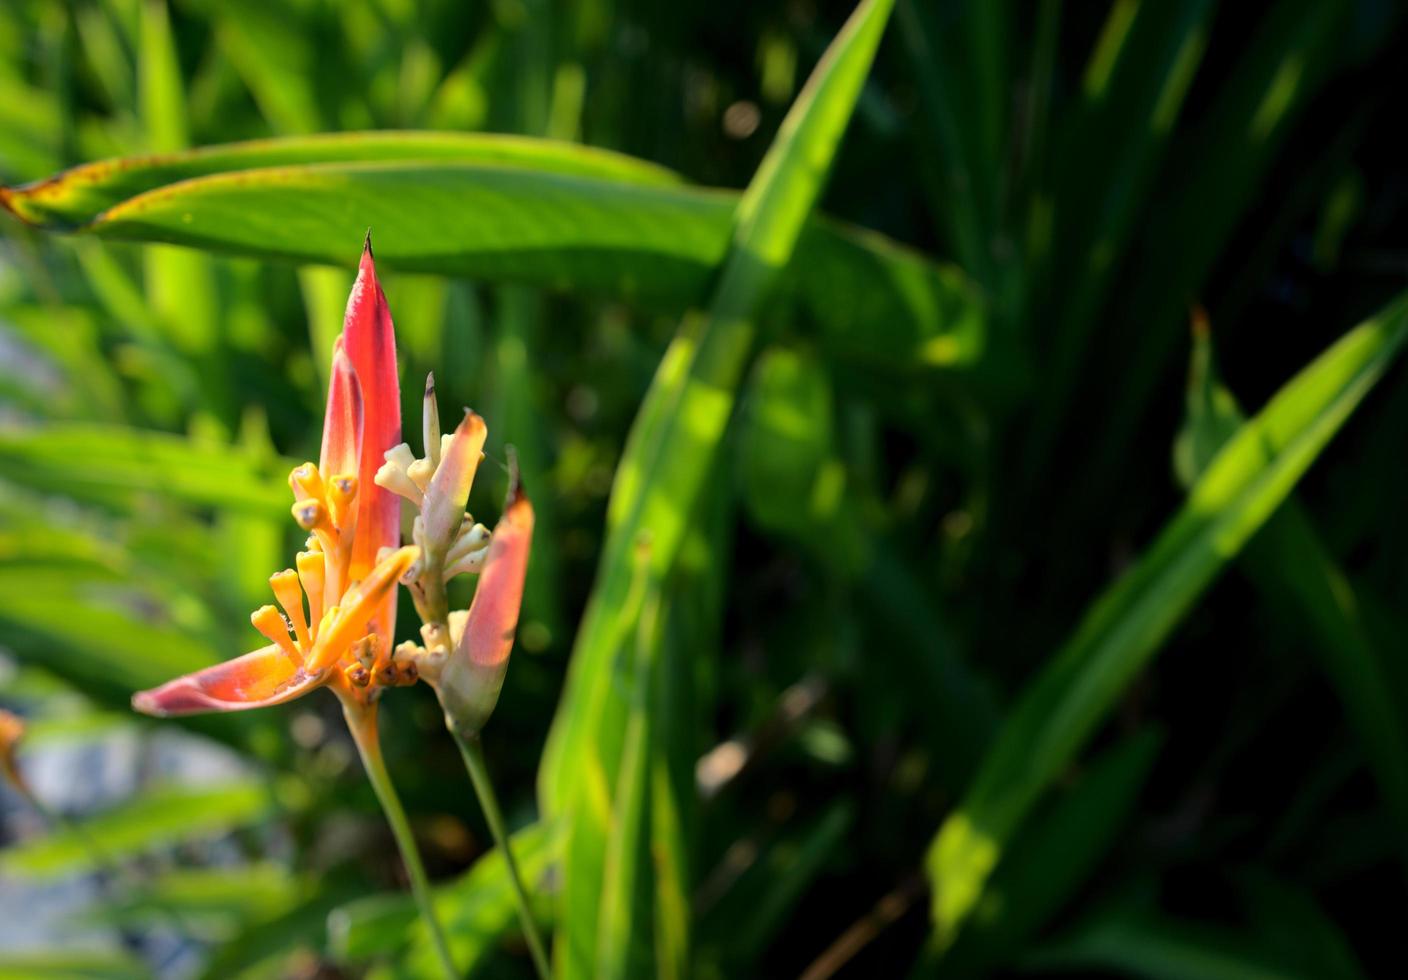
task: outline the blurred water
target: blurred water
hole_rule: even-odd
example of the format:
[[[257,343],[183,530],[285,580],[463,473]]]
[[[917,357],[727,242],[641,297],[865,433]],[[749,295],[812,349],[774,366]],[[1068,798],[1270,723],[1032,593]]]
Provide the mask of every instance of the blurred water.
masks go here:
[[[20,768],[36,795],[52,809],[71,819],[79,820],[139,796],[145,788],[158,784],[209,785],[250,776],[252,771],[235,753],[207,740],[164,727],[153,731],[134,726],[113,728],[96,736],[70,739],[52,738],[25,744]],[[99,921],[93,912],[120,884],[106,872],[96,869],[51,880],[0,879],[0,954],[62,950],[69,952],[127,952],[140,956],[157,976],[174,980],[194,975],[204,962],[201,945],[169,928],[160,927],[131,932]],[[48,833],[44,820],[13,790],[0,784],[0,846]],[[218,840],[201,846],[203,864],[235,864],[241,857],[230,840]],[[160,854],[128,867],[165,863]]]

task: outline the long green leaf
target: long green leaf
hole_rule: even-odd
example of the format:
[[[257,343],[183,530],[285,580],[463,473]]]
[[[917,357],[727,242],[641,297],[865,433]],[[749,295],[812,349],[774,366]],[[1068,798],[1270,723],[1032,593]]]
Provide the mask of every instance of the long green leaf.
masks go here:
[[[737,194],[679,186],[646,163],[543,141],[481,137],[469,144],[377,134],[232,145],[173,156],[92,164],[27,188],[0,191],[0,203],[32,223],[119,239],[182,244],[229,253],[343,265],[368,226],[375,228],[378,258],[387,268],[502,280],[617,295],[676,312],[702,300],[729,247]],[[873,233],[818,218],[802,230],[785,284],[835,353],[910,370],[917,366],[966,364],[982,354],[983,324],[977,295],[961,274]]]
[[[1408,737],[1397,715],[1390,676],[1365,624],[1350,580],[1330,555],[1307,512],[1293,498],[1286,501],[1248,545],[1244,561],[1251,576],[1276,607],[1293,611],[1321,640],[1310,645],[1336,689],[1387,804],[1395,811],[1399,827],[1408,828]],[[1206,329],[1195,333],[1189,378],[1187,416],[1177,447],[1178,473],[1185,485],[1191,485],[1245,420],[1232,393],[1218,380],[1214,366],[1211,339]]]
[[[927,865],[934,889],[933,912],[939,946],[949,945],[982,893],[987,878],[1036,800],[1077,754],[1123,690],[1216,575],[1272,513],[1390,363],[1408,332],[1407,294],[1352,331],[1286,384],[1264,409],[1238,431],[1194,486],[1185,504],[1138,563],[1094,604],[1067,645],[1053,658],[1017,701],[961,804],[944,823],[928,854]]]
[[[659,583],[674,563],[688,520],[698,501],[732,411],[736,389],[753,344],[756,312],[790,263],[864,81],[892,6],[889,0],[865,0],[834,41],[792,109],[732,219],[731,244],[707,315],[688,318],[665,356],[634,425],[617,474],[608,511],[609,532],[594,590],[575,647],[567,688],[540,767],[539,792],[546,814],[566,816],[563,921],[556,953],[565,976],[588,975],[595,963],[603,858],[628,711],[613,665],[640,612],[640,597],[632,595],[641,544],[649,544],[643,561],[647,575]]]
[[[681,179],[664,168],[620,154],[579,146],[507,135],[395,131],[371,131],[249,141],[80,165],[50,178],[4,192],[0,199],[18,216],[32,225],[53,229],[76,228],[94,221],[106,210],[146,192],[157,191],[196,178],[254,170],[316,164],[394,162],[451,163],[530,169],[544,173],[581,176],[651,185],[674,185]],[[384,249],[378,235],[378,258]]]

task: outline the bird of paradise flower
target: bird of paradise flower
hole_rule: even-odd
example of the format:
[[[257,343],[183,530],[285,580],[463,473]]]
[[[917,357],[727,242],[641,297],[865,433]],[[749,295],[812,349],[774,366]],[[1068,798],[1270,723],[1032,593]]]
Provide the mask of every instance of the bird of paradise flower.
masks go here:
[[[244,710],[282,704],[326,686],[336,695],[371,782],[396,837],[414,892],[447,975],[458,976],[430,901],[429,884],[406,817],[381,755],[376,708],[385,689],[427,681],[437,693],[514,884],[526,939],[540,975],[547,977],[546,960],[476,738],[497,703],[516,629],[533,527],[533,511],[513,465],[503,514],[492,533],[464,511],[488,431],[481,417],[469,411],[453,433],[442,436],[432,376],[427,382],[423,413],[424,457],[417,459],[401,438],[400,394],[392,317],[376,273],[369,232],[334,351],[319,463],[301,463],[290,473],[294,519],[309,536],[293,567],[276,572],[269,579],[276,603],[257,608],[250,619],[268,645],[132,696],[135,710],[158,717]],[[408,586],[422,620],[421,641],[394,645],[397,583]],[[445,583],[461,573],[479,573],[480,581],[468,611],[449,611]],[[411,545],[402,545],[400,497],[415,507]]]

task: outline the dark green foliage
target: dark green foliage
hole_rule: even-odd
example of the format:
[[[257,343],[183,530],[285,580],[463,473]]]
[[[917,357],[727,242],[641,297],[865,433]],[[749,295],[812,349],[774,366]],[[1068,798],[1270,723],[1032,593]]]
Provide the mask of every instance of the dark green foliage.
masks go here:
[[[146,760],[169,730],[126,714],[131,691],[258,645],[246,618],[296,547],[283,474],[317,452],[323,384],[363,231],[371,224],[398,333],[407,420],[432,369],[443,406],[482,412],[491,432],[471,511],[495,518],[513,443],[539,518],[518,647],[484,745],[560,976],[865,976],[1107,972],[1147,977],[1396,976],[1408,969],[1396,932],[1408,894],[1408,692],[1403,457],[1408,203],[1398,142],[1408,26],[1394,3],[904,0],[814,4],[248,0],[19,0],[0,9],[0,703],[32,722],[22,765],[69,745],[135,745]],[[244,761],[237,779],[152,785],[67,823],[29,822],[0,852],[5,887],[88,872],[102,885],[83,918],[132,941],[175,932],[196,939],[207,976],[282,975],[320,963],[351,976],[434,976],[436,962],[331,697],[258,714],[193,720],[178,730]],[[417,688],[386,700],[385,752],[427,856],[457,960],[475,976],[530,976],[510,889],[432,698]],[[44,949],[0,950],[0,976],[146,976],[155,965],[140,941],[80,955],[47,936]]]

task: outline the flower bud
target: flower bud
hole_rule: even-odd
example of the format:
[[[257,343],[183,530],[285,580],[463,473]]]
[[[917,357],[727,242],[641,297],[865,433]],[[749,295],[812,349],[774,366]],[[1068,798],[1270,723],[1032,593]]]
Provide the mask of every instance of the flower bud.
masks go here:
[[[487,433],[485,423],[477,414],[467,411],[455,432],[427,488],[422,513],[424,520],[425,547],[433,562],[438,564],[453,544],[460,530],[471,485],[479,463]]]
[[[477,734],[492,713],[502,687],[517,626],[535,516],[515,472],[503,514],[493,532],[482,574],[469,611],[450,614],[450,630],[454,646],[437,682],[437,690],[449,727],[464,736]]]

